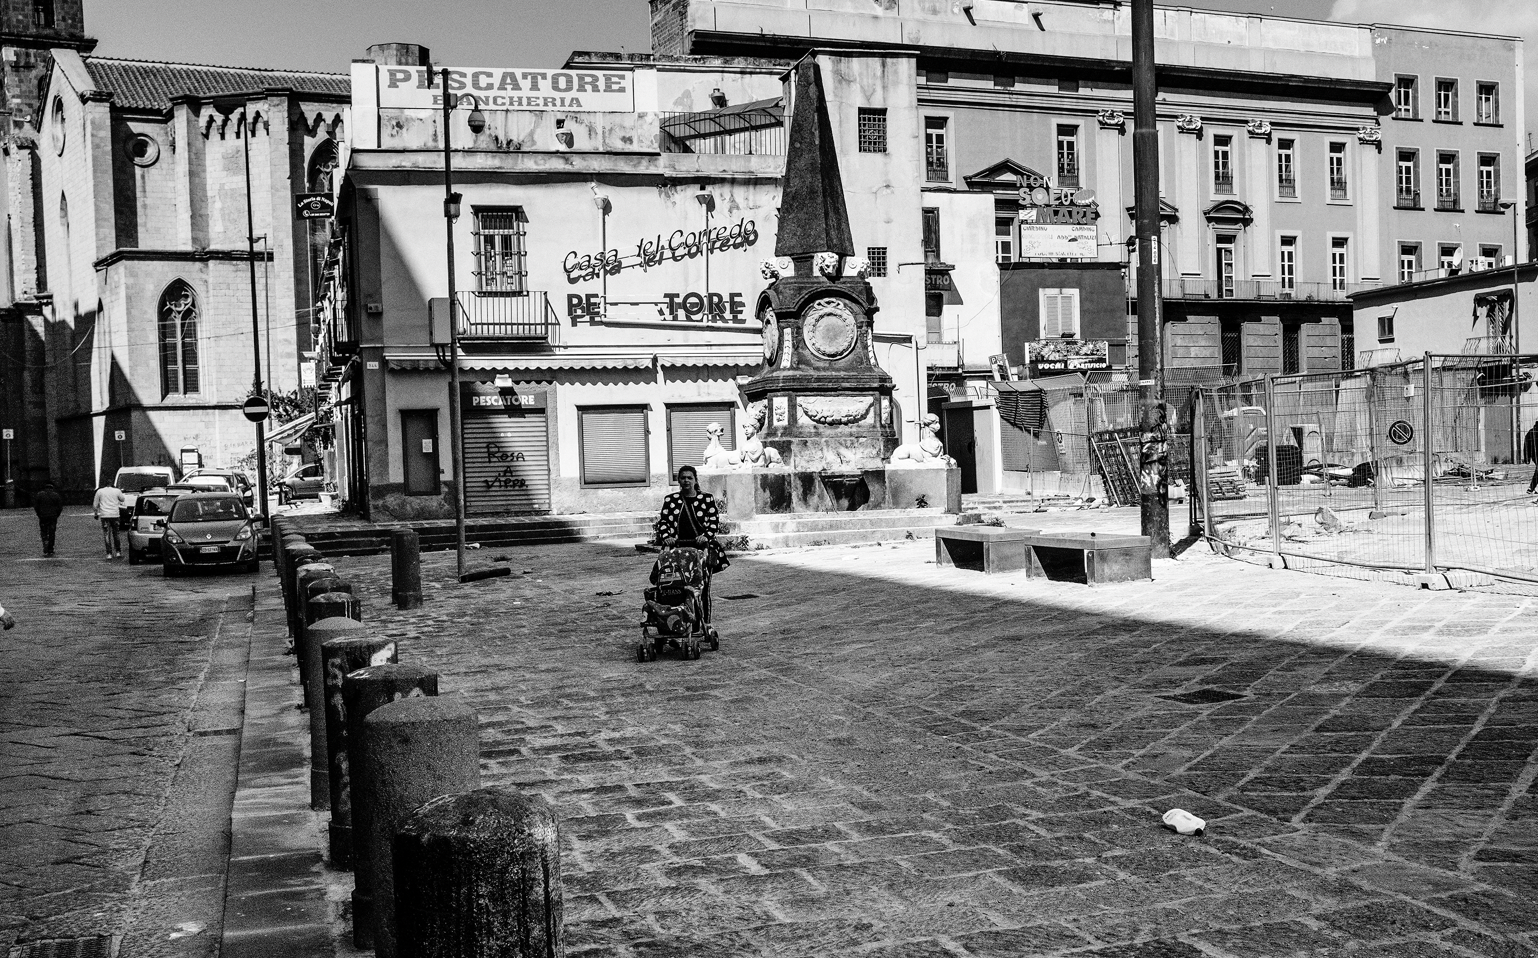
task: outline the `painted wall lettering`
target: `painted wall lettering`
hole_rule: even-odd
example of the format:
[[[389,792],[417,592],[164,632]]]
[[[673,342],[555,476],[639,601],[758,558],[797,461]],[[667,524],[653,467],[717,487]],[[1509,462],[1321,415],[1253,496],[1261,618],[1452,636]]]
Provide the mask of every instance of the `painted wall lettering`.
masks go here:
[[[759,234],[754,220],[742,218],[730,225],[691,231],[679,229],[665,236],[660,233],[635,243],[634,254],[622,255],[618,249],[590,251],[571,250],[562,261],[569,285],[588,281],[603,275],[616,275],[624,270],[638,267],[645,271],[668,262],[679,262],[705,255],[706,251],[721,252],[752,247],[758,242]]]
[[[747,309],[745,294],[738,292],[728,293],[662,292],[661,305],[666,314],[665,319],[682,322],[728,321],[743,322]],[[567,311],[569,319],[599,318],[605,315],[603,296],[595,294],[567,294]]]

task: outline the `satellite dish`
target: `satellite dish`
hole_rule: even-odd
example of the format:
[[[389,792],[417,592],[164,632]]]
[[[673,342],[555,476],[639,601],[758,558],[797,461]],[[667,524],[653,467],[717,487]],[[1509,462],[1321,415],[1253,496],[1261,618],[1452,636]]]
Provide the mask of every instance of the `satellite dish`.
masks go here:
[[[1454,252],[1450,262],[1450,272],[1456,274],[1460,272],[1462,268],[1464,260],[1464,254],[1461,245]]]
[[[1088,188],[1084,188],[1077,191],[1073,197],[1073,201],[1076,205],[1083,206],[1088,206],[1095,202],[1096,198],[1095,190]]]
[[[1031,200],[1035,205],[1044,206],[1049,205],[1051,197],[1050,193],[1046,188],[1038,187],[1031,191]]]

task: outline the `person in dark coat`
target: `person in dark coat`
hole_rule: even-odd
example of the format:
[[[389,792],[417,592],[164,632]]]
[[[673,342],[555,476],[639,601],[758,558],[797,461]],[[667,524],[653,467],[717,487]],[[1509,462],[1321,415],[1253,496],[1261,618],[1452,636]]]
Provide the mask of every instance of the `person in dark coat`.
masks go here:
[[[55,546],[55,537],[58,519],[63,510],[63,500],[50,480],[33,496],[34,509],[38,517],[44,557],[53,557]]]
[[[1531,462],[1535,464],[1535,469],[1527,490],[1528,495],[1534,494],[1538,486],[1538,422],[1535,422],[1524,438],[1523,447],[1523,463]]]

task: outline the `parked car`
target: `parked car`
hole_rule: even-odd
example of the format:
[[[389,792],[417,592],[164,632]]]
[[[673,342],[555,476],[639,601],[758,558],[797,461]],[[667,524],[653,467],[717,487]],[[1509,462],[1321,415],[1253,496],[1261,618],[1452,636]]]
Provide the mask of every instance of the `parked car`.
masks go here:
[[[165,525],[162,546],[164,576],[172,577],[194,568],[232,567],[241,571],[253,573],[258,569],[258,526],[241,497],[231,493],[205,493],[181,496],[173,503]]]
[[[135,500],[140,492],[155,488],[164,488],[177,481],[175,472],[171,466],[128,466],[117,469],[113,484],[124,496],[125,503],[121,510],[120,520],[126,522],[131,519]]]
[[[302,465],[292,471],[276,484],[280,503],[286,503],[298,498],[318,498],[325,487],[324,469],[321,463],[316,462]]]
[[[225,476],[214,474],[199,474],[186,477],[175,485],[182,487],[186,487],[188,491],[239,494],[231,480]]]
[[[214,469],[200,469],[183,478],[182,482],[194,482],[212,477],[223,479],[230,490],[241,496],[246,502],[249,508],[255,508],[256,503],[254,486],[247,476],[242,472],[234,470]]]
[[[127,529],[128,547],[128,560],[130,565],[139,564],[151,556],[159,558],[162,552],[162,540],[167,517],[173,503],[178,499],[178,494],[158,489],[148,489],[138,495]]]

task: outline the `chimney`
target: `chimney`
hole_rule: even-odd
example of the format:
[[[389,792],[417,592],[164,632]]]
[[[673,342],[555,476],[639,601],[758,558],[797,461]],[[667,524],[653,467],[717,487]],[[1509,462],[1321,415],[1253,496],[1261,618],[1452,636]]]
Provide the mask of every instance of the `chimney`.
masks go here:
[[[382,43],[369,46],[365,59],[382,66],[430,66],[430,53],[427,47],[411,43]]]

